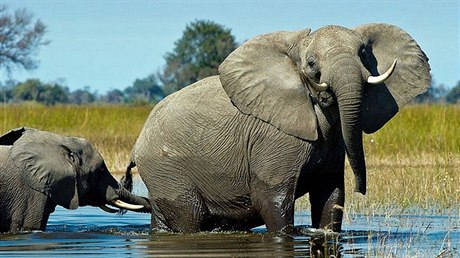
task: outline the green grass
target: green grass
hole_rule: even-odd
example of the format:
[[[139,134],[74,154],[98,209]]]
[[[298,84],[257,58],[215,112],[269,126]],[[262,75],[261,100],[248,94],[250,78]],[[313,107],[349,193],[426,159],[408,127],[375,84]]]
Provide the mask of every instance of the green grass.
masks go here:
[[[398,213],[417,207],[434,212],[444,209],[449,209],[459,215],[460,193],[460,106],[407,106],[379,131],[371,135],[365,135],[364,142],[368,172],[368,192],[365,197],[352,192],[354,183],[351,170],[347,166],[346,179],[347,199],[345,208],[349,212],[365,212],[369,214],[386,213]],[[131,149],[152,107],[148,106],[62,106],[46,107],[34,104],[26,105],[4,105],[0,113],[0,128],[2,133],[16,127],[27,126],[69,135],[84,137],[91,141],[100,151],[111,171],[117,173],[123,172],[129,160]],[[308,208],[307,198],[303,198],[296,203],[298,208]]]

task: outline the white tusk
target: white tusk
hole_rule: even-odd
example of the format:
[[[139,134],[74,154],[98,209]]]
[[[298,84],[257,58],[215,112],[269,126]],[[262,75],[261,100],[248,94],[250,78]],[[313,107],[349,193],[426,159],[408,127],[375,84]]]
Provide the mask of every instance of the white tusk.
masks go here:
[[[328,89],[328,85],[325,83],[324,82],[319,84],[317,83],[313,80],[307,77],[306,77],[308,81],[313,88],[315,90],[320,92],[322,91],[326,91]]]
[[[131,210],[139,210],[144,208],[144,206],[143,205],[139,205],[131,204],[124,202],[120,200],[115,200],[111,202],[113,205],[119,208]]]
[[[326,91],[328,89],[328,85],[325,83],[324,82],[319,84],[311,80],[312,87],[317,91]]]
[[[384,74],[377,76],[369,76],[367,80],[368,83],[371,84],[378,84],[382,83],[390,77],[394,70],[397,62],[397,60],[396,58],[390,67]]]
[[[116,210],[108,207],[104,204],[98,207],[105,211],[111,213],[116,213],[120,211],[118,210]]]

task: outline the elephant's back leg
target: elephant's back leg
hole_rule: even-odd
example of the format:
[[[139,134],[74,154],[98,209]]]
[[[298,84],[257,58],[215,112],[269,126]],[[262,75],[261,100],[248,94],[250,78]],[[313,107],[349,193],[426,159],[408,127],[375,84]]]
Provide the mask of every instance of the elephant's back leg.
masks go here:
[[[213,77],[199,82],[171,95],[155,107],[150,114],[133,150],[133,155],[139,171],[149,191],[150,198],[153,204],[155,216],[152,221],[159,226],[163,224],[171,230],[178,231],[192,232],[211,227],[209,218],[221,213],[227,213],[229,209],[222,209],[222,205],[236,199],[247,192],[246,181],[233,187],[225,184],[226,180],[239,183],[239,178],[247,178],[245,167],[240,164],[242,159],[233,154],[241,152],[236,146],[245,146],[237,144],[240,139],[235,137],[238,126],[242,126],[238,119],[250,119],[249,116],[242,115],[231,103],[226,94],[220,85],[218,77]],[[241,191],[246,191],[241,194],[234,189]]]
[[[143,180],[149,191],[149,197],[152,207],[152,229],[169,230],[176,232],[195,232],[199,231],[203,220],[207,217],[208,211],[203,199],[196,186],[189,178],[190,168],[187,168],[187,157],[172,154],[171,150],[166,147],[158,151],[159,146],[165,146],[161,144],[157,145],[151,144],[143,149],[144,154],[139,156],[136,162],[139,172]]]
[[[153,211],[152,216],[151,227],[153,230],[158,229],[162,230],[166,229],[175,232],[198,232],[202,230],[202,225],[205,220],[209,216],[207,208],[202,198],[197,191],[181,189],[181,193],[177,198],[173,199],[159,197],[157,193],[150,196]],[[173,190],[177,192],[177,189]]]

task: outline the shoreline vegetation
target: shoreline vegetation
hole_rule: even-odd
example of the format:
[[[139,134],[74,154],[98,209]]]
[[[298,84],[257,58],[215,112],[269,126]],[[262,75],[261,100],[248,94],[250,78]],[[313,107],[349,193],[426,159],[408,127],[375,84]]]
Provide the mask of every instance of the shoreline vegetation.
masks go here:
[[[370,135],[364,135],[363,141],[366,155],[368,187],[366,197],[353,192],[353,176],[347,162],[346,167],[346,214],[363,213],[367,215],[413,213],[413,209],[432,214],[447,214],[460,217],[460,105],[409,105],[404,108],[378,132]],[[123,173],[129,161],[131,149],[140,132],[152,106],[106,105],[91,105],[83,106],[61,105],[47,107],[42,105],[30,103],[23,105],[2,105],[0,113],[0,134],[21,126],[32,127],[67,135],[87,138],[99,150],[112,174],[119,175]],[[309,209],[308,197],[304,196],[296,202],[297,210]]]

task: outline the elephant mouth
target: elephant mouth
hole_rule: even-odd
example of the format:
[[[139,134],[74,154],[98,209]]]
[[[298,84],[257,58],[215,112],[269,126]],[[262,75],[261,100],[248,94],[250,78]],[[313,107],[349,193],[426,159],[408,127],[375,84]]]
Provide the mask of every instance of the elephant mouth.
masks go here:
[[[107,206],[107,204],[100,205],[99,207],[103,210],[110,213],[117,213],[124,209],[125,210],[137,211],[141,210],[145,208],[143,205],[139,205],[127,203],[118,199],[117,199],[110,201],[108,204],[115,207],[120,208],[118,209],[114,209]]]

